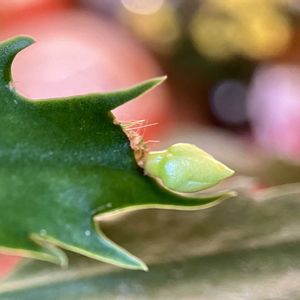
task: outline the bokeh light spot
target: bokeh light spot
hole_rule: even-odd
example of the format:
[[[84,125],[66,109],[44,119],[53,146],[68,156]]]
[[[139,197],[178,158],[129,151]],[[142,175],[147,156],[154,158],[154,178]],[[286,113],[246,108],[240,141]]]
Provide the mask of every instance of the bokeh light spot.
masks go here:
[[[226,80],[217,85],[213,93],[211,100],[211,105],[212,111],[216,118],[222,122],[231,125],[241,125],[247,122],[247,107],[246,103],[247,93],[247,89],[246,85],[239,81],[235,80]]]
[[[151,48],[157,52],[164,54],[169,54],[172,50],[179,39],[181,33],[178,18],[176,11],[172,5],[164,4],[157,12],[147,16],[131,13],[127,11],[123,16],[125,21],[130,27],[133,31],[140,39],[148,44]]]
[[[139,14],[146,14],[146,15],[155,13],[156,12],[161,8],[164,2],[164,0],[121,0],[121,1],[125,8],[132,12]]]

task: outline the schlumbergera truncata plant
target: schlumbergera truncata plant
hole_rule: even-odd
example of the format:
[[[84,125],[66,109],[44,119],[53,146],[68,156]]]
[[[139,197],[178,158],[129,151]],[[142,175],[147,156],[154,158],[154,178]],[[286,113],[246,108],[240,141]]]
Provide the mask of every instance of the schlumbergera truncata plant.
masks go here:
[[[115,108],[146,92],[162,82],[163,78],[149,80],[126,90],[105,94],[92,94],[65,98],[32,101],[18,94],[11,85],[11,64],[16,54],[34,42],[30,37],[17,37],[4,42],[0,46],[0,190],[0,251],[7,252],[57,263],[63,265],[68,262],[62,248],[96,259],[130,269],[148,269],[144,263],[105,237],[95,221],[108,214],[129,210],[147,208],[201,209],[217,204],[225,198],[232,196],[231,192],[214,195],[188,196],[187,192],[195,192],[207,188],[232,175],[232,171],[205,152],[192,145],[184,144],[177,144],[164,151],[148,153],[145,146],[128,127],[118,123],[111,112]]]

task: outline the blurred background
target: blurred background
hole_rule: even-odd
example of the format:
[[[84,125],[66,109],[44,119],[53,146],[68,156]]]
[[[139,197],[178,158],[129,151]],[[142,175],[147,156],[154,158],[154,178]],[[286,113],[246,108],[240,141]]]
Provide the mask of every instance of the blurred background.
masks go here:
[[[21,34],[32,35],[37,42],[18,55],[13,66],[13,84],[20,93],[31,98],[42,98],[66,96],[91,92],[103,92],[124,88],[154,76],[168,75],[167,81],[154,91],[118,109],[114,113],[119,121],[128,122],[144,120],[138,131],[153,148],[162,148],[174,142],[191,142],[205,149],[237,171],[234,185],[249,185],[247,178],[255,178],[250,187],[253,191],[275,185],[300,182],[300,2],[296,0],[97,0],[2,0],[0,7],[0,38],[4,39]],[[6,266],[0,259],[0,272],[4,273]],[[2,261],[9,263],[6,257]]]

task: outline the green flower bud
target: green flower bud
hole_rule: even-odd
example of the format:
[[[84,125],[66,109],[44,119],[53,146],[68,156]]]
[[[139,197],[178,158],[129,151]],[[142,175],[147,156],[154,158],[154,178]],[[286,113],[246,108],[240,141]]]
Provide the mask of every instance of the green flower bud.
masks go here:
[[[197,192],[215,185],[220,182],[220,181],[233,175],[234,171],[229,168],[215,159],[209,154],[193,145],[181,143],[180,144],[176,144],[163,151],[150,152],[147,156],[144,165],[146,174],[161,179],[164,185],[170,189],[179,192]]]

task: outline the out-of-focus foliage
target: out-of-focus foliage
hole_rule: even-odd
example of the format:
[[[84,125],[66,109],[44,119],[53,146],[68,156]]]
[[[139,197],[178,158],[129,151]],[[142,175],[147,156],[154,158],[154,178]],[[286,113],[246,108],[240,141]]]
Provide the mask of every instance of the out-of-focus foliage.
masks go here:
[[[100,299],[197,299],[201,300],[246,299],[266,300],[298,299],[300,295],[300,265],[299,261],[300,241],[299,224],[300,216],[299,185],[287,189],[277,188],[250,197],[240,196],[208,210],[195,212],[188,219],[183,212],[165,211],[147,211],[130,214],[124,219],[109,221],[104,228],[105,232],[131,250],[136,252],[150,265],[151,271],[146,273],[123,271],[79,257],[72,257],[70,269],[62,270],[55,266],[37,262],[29,262],[22,267],[9,279],[1,283],[0,296],[6,300],[18,299],[27,300],[43,300]],[[136,235],[133,239],[131,233],[134,229]],[[179,239],[184,239],[184,243],[177,243]],[[165,229],[163,234],[161,227]]]

